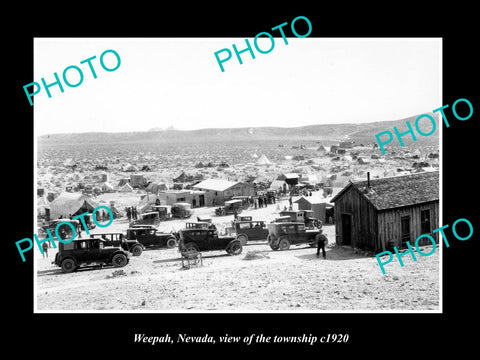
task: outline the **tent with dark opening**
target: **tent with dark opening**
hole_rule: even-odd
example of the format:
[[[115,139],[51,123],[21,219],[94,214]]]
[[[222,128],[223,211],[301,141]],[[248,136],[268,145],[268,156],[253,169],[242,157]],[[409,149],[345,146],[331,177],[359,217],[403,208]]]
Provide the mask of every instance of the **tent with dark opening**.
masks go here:
[[[85,212],[92,212],[99,204],[93,200],[88,196],[84,194],[80,193],[72,193],[64,192],[58,196],[55,200],[50,203],[50,215],[51,219],[57,219],[61,216],[64,218],[68,217],[71,215],[78,215]]]

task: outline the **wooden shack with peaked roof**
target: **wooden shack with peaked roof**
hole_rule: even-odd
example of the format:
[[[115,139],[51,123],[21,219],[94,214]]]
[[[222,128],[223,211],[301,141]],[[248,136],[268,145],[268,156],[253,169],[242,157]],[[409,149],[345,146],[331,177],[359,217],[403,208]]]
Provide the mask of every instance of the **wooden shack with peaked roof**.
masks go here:
[[[439,227],[439,171],[432,171],[370,180],[369,173],[367,180],[359,181],[352,181],[330,200],[335,204],[335,218],[336,242],[340,245],[348,245],[353,247],[377,252],[391,249],[394,245],[398,248],[406,247],[407,240],[414,248],[417,237],[423,234],[430,234],[438,243],[438,233],[432,233],[433,230]],[[427,245],[431,243],[428,238],[423,238],[419,241],[419,245]]]

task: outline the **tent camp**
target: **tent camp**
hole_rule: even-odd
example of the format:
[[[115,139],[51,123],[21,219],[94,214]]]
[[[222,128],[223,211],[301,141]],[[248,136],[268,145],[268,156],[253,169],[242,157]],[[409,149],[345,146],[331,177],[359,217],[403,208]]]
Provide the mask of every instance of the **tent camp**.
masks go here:
[[[257,160],[256,165],[264,166],[272,164],[270,160],[264,155],[266,154],[262,154],[262,156]]]
[[[156,194],[160,191],[163,191],[168,190],[166,185],[162,183],[154,183],[152,182],[144,189],[148,192]]]
[[[124,184],[119,190],[121,192],[132,192],[133,190],[132,186],[128,183]]]
[[[88,211],[91,212],[99,205],[96,202],[86,195],[81,193],[72,193],[64,192],[58,196],[55,200],[50,203],[50,215],[51,219],[56,219],[61,216],[65,218],[71,215],[77,215]]]
[[[127,164],[123,169],[123,171],[133,172],[137,172],[139,170],[136,166],[129,164]]]
[[[285,192],[289,189],[289,185],[283,180],[274,180],[270,185],[270,186],[268,190],[276,191]]]
[[[114,188],[110,183],[106,182],[104,182],[101,186],[101,190],[104,192],[114,192]]]

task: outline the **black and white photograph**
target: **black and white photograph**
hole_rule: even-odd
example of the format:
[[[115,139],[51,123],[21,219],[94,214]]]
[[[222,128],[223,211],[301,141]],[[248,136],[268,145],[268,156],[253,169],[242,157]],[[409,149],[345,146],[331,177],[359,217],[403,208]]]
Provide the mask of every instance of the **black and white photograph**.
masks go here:
[[[387,265],[388,256],[376,259],[376,253],[408,250],[408,241],[413,248],[417,237],[439,228],[441,156],[437,114],[431,112],[441,104],[441,38],[342,38],[264,38],[258,40],[258,49],[274,48],[269,54],[261,54],[246,39],[45,38],[35,39],[35,79],[45,78],[51,97],[43,89],[35,96],[37,220],[38,235],[54,234],[60,221],[74,223],[58,226],[58,235],[72,241],[50,248],[45,240],[48,257],[35,248],[36,311],[70,312],[324,312],[441,311],[441,259],[429,237],[417,242],[423,253],[434,253],[428,257],[406,254]],[[235,54],[231,44],[235,44],[243,64],[233,57],[221,68],[213,52],[227,48]],[[394,134],[394,126],[402,135],[387,145],[386,136],[377,141],[375,135],[387,131]],[[57,69],[62,81],[80,85],[74,88],[52,83]],[[112,213],[94,210],[100,205],[109,207]],[[416,127],[408,134],[408,123]],[[416,120],[422,113],[431,116]]]
[[[431,357],[437,349],[472,349],[477,331],[470,324],[475,312],[478,236],[477,192],[474,187],[478,104],[474,9],[464,3],[425,8],[405,3],[379,7],[369,4],[284,4],[262,11],[259,5],[224,4],[220,7],[185,5],[178,11],[160,4],[137,3],[53,8],[50,4],[33,4],[18,12],[7,12],[12,19],[5,37],[6,83],[4,138],[4,254],[5,345],[9,349],[36,349],[36,356],[63,356],[144,358],[187,355],[207,358],[217,353],[251,355],[342,356],[346,354],[385,357],[396,352]]]

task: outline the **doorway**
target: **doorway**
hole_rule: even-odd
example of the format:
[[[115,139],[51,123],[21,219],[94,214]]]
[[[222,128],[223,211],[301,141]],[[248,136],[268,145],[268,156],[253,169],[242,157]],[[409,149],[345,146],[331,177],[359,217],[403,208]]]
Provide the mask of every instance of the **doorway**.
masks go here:
[[[405,217],[401,217],[401,245],[402,247],[406,247],[406,242],[409,241],[410,241],[410,216],[403,216]]]
[[[342,234],[342,244],[345,245],[351,245],[351,235],[352,231],[351,227],[352,225],[351,214],[341,214]]]

